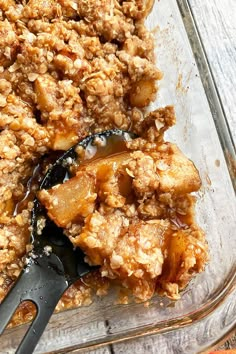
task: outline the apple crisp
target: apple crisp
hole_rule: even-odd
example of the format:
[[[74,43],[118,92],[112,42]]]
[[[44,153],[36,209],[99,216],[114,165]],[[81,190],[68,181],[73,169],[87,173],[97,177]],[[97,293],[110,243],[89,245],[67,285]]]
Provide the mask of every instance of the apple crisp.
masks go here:
[[[194,222],[194,197],[189,194],[199,189],[200,179],[194,166],[173,144],[164,142],[162,133],[175,122],[174,110],[169,107],[146,114],[145,109],[155,97],[162,74],[155,64],[153,35],[145,28],[144,21],[152,6],[152,1],[58,0],[0,0],[0,225],[0,301],[2,301],[24,266],[25,254],[31,249],[29,228],[32,203],[38,186],[37,176],[40,159],[46,155],[67,149],[91,133],[116,128],[133,131],[141,137],[127,145],[126,160],[117,164],[110,160],[108,180],[95,185],[101,166],[97,164],[94,173],[88,172],[88,166],[79,168],[75,177],[83,184],[83,176],[88,177],[91,196],[86,207],[81,204],[79,222],[71,220],[63,225],[72,242],[85,250],[89,262],[101,265],[101,271],[87,276],[86,283],[79,281],[69,288],[58,304],[57,310],[90,303],[92,291],[99,295],[105,295],[112,279],[117,278],[121,285],[129,288],[136,298],[146,301],[156,290],[173,298],[177,298],[180,290],[185,286],[194,273],[203,270],[207,257],[207,249],[204,234]],[[28,303],[21,305],[13,319],[12,324],[18,324],[31,319],[33,315],[33,306]],[[111,224],[118,227],[107,239],[115,245],[113,253],[109,245],[104,246],[104,237]],[[121,192],[117,178],[123,176],[126,191]],[[48,190],[43,197],[48,204],[53,197]],[[99,206],[93,207],[98,195],[101,199]],[[136,258],[136,250],[142,255]],[[124,243],[128,253],[124,254]],[[144,261],[143,256],[151,260]],[[98,232],[104,230],[103,236]],[[90,245],[97,242],[96,247]]]

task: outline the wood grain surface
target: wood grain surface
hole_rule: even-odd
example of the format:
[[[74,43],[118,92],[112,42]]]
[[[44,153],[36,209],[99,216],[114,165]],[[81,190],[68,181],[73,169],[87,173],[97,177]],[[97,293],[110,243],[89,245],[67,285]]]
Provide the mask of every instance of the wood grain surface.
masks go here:
[[[213,0],[207,1],[189,0],[205,49],[209,63],[211,67],[220,98],[222,102],[234,143],[236,144],[236,0]],[[236,348],[236,334],[219,347],[219,350]]]
[[[224,109],[227,119],[235,143],[236,145],[236,54],[236,0],[189,0],[206,52]],[[160,348],[155,345],[155,336],[150,337],[146,337],[128,342],[121,343],[98,350],[88,352],[93,354],[112,353],[118,354],[125,353],[145,354],[154,353],[161,354]],[[236,336],[234,336],[218,349],[225,349],[236,348]]]
[[[204,45],[208,60],[212,69],[213,74],[218,90],[235,143],[236,143],[236,0],[211,0],[205,1],[193,0],[189,0]]]

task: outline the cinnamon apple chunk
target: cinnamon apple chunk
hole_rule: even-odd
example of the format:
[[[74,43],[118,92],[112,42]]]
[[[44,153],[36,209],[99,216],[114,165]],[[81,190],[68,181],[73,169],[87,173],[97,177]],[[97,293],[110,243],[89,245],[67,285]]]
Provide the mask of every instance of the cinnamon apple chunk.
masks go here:
[[[69,180],[62,184],[57,185],[48,190],[42,190],[38,192],[38,198],[42,204],[46,207],[49,216],[59,227],[67,227],[69,223],[85,218],[94,211],[98,191],[100,192],[99,197],[103,199],[107,199],[107,194],[106,189],[110,187],[110,180],[111,176],[115,176],[117,171],[123,164],[126,165],[130,159],[130,153],[125,153],[123,154],[115,155],[104,159],[100,159],[93,161],[90,163],[80,165],[76,172],[76,175]],[[123,186],[117,185],[116,189],[114,185],[113,192],[118,197],[120,190],[118,189],[124,190]],[[120,171],[117,175],[117,180],[121,180]],[[115,202],[118,202],[117,197]]]
[[[88,215],[94,211],[95,206],[95,202],[97,195],[95,192],[95,178],[93,175],[82,173],[84,172],[78,172],[76,176],[70,179],[64,183],[57,185],[52,188],[48,190],[42,190],[38,192],[38,198],[42,204],[46,207],[49,217],[60,227],[66,227],[72,222],[80,219],[81,217],[84,218]]]
[[[175,144],[168,143],[168,152],[163,155],[161,160],[156,162],[157,167],[160,178],[160,191],[165,192],[172,192],[176,194],[180,194],[191,193],[199,190],[201,186],[201,179],[199,173],[194,164],[191,160],[187,158]]]

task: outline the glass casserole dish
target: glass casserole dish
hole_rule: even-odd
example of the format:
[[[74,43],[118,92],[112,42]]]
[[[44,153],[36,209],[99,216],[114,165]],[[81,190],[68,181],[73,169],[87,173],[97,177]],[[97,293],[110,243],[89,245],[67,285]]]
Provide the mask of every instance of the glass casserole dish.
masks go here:
[[[199,225],[205,230],[209,244],[210,260],[204,273],[198,275],[184,291],[180,300],[175,303],[167,299],[155,297],[148,308],[142,304],[114,305],[114,298],[112,294],[101,299],[96,299],[92,305],[54,315],[36,350],[36,353],[65,352],[78,348],[82,351],[92,346],[101,345],[148,334],[162,333],[159,340],[164,353],[168,339],[168,354],[177,346],[176,338],[180,338],[178,346],[184,353],[202,350],[232,329],[235,324],[234,315],[236,307],[235,296],[235,270],[236,238],[235,234],[236,214],[233,167],[235,156],[219,102],[209,75],[203,53],[197,40],[187,1],[155,1],[153,9],[147,20],[147,26],[153,31],[156,41],[156,56],[158,65],[164,73],[164,77],[161,81],[158,96],[151,109],[171,104],[175,106],[178,124],[168,133],[166,139],[177,144],[187,156],[193,160],[199,170],[204,185],[198,194],[197,217]],[[20,326],[7,331],[1,338],[1,352],[12,353],[27,326]],[[191,40],[197,63],[192,52],[181,15],[184,17],[186,27]],[[195,331],[198,337],[189,341],[190,335],[193,339]],[[198,66],[202,77],[202,82],[199,76]]]

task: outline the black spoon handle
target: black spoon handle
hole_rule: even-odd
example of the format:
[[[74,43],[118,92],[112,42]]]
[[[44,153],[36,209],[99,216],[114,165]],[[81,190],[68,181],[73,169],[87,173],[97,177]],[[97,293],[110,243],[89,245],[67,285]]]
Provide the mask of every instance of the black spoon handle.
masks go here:
[[[50,290],[50,296],[48,299],[46,304],[44,303],[42,306],[38,307],[38,311],[36,317],[25,335],[18,348],[15,354],[29,354],[33,352],[44,330],[47,325],[50,318],[55,308],[65,289],[61,288],[58,284],[54,284],[55,288]],[[42,302],[45,302],[43,299]]]
[[[12,317],[14,313],[21,301],[21,294],[18,289],[18,284],[23,283],[22,274],[21,274],[19,279],[15,286],[11,289],[7,296],[0,305],[0,313],[1,317],[0,326],[0,335],[1,335]]]
[[[62,295],[69,285],[64,274],[63,267],[60,260],[54,253],[48,256],[44,255],[40,256],[23,270],[18,280],[0,306],[1,321],[0,322],[0,334],[2,333],[10,320],[19,304],[24,301],[28,300],[33,302],[37,308],[37,314],[35,318],[23,339],[16,353],[19,354],[32,353],[38,342],[56,306]]]

